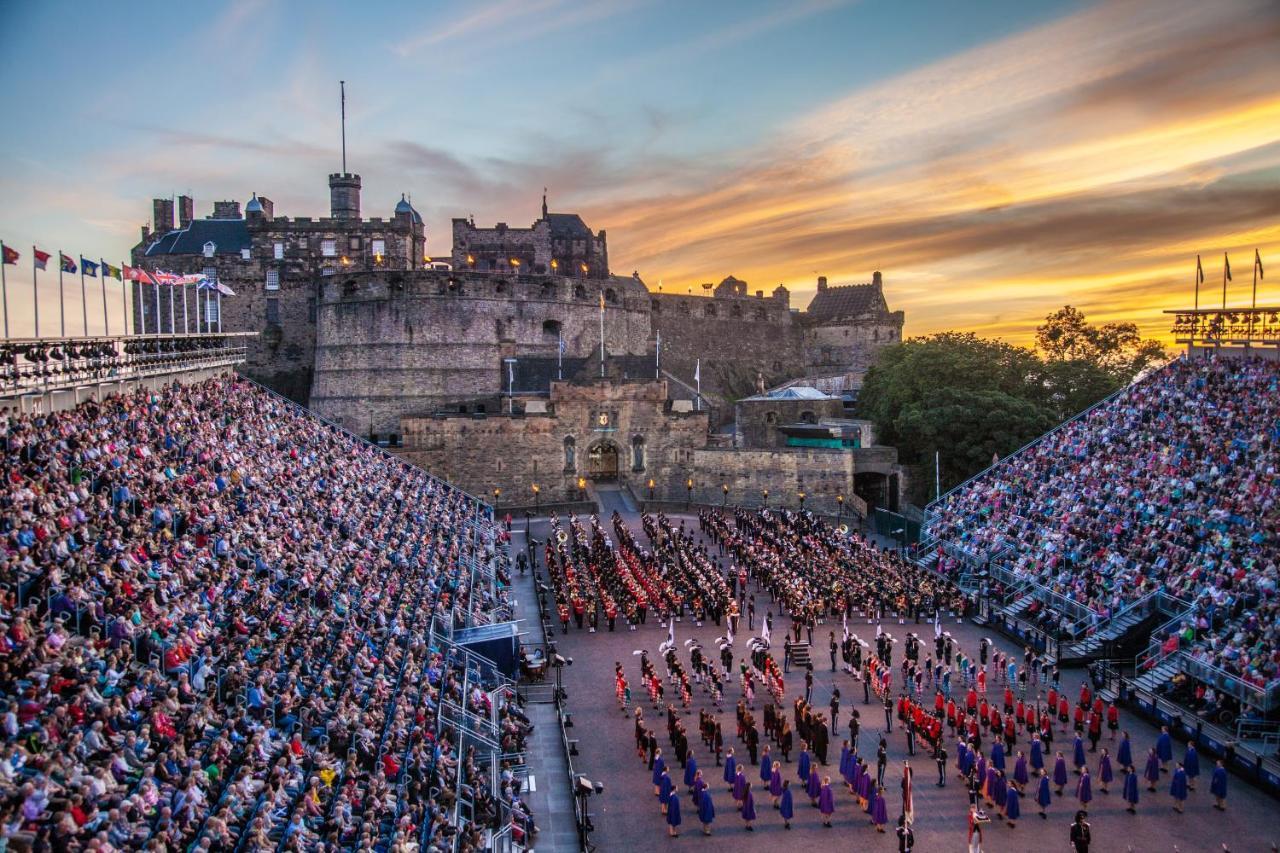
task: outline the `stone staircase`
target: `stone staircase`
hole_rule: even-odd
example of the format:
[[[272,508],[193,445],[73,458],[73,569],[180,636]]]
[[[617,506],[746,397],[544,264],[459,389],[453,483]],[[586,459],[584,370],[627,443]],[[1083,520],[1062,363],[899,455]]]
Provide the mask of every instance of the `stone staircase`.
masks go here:
[[[807,668],[811,662],[810,649],[810,644],[806,642],[804,643],[793,643],[791,647],[791,666],[796,667],[802,670]]]

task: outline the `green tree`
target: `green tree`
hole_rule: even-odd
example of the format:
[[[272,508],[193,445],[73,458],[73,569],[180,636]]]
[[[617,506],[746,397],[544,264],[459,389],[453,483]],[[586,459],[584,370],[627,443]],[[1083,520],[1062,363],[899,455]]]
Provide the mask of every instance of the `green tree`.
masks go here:
[[[1135,323],[1109,323],[1096,326],[1090,323],[1079,309],[1067,305],[1047,316],[1036,332],[1036,346],[1048,362],[1064,362],[1077,361],[1092,364],[1112,374],[1119,384],[1127,382],[1147,367],[1164,359],[1164,348],[1158,341],[1142,338]]]

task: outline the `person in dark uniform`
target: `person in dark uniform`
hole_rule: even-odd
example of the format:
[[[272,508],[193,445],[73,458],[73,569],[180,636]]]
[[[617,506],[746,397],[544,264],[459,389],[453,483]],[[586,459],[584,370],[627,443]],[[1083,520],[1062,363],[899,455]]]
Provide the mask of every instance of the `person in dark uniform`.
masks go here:
[[[836,734],[837,730],[840,699],[840,692],[838,688],[834,688],[830,701],[830,709],[831,715],[830,726],[832,735]]]
[[[881,737],[878,744],[877,751],[877,785],[883,788],[883,779],[887,763],[887,744],[884,738]]]
[[[851,714],[848,725],[850,742],[856,751],[858,744],[858,739],[860,731],[860,717],[859,713],[856,709],[851,709]]]
[[[836,664],[837,652],[839,647],[835,638],[834,631],[829,632],[829,653],[831,665],[831,671],[836,672]]]
[[[938,778],[937,787],[945,787],[945,770],[948,756],[944,746],[940,737],[934,755],[938,770]]]
[[[886,725],[886,732],[892,732],[893,703],[891,698],[886,691],[884,698],[883,706],[885,715]]]
[[[868,660],[865,664],[862,670],[862,682],[864,690],[864,705],[870,703],[869,692],[871,675],[870,674],[870,666]]]
[[[916,750],[916,731],[913,717],[909,715],[905,723],[908,751],[909,756],[915,756]]]
[[[1091,828],[1089,823],[1085,820],[1086,814],[1082,809],[1076,812],[1075,818],[1070,830],[1070,841],[1076,853],[1088,853],[1091,842]]]

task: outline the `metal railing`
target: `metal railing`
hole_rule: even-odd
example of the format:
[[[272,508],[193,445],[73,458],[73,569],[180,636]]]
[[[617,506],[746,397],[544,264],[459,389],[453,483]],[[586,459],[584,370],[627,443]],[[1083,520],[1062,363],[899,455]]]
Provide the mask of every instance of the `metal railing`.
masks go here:
[[[249,339],[257,333],[216,333],[184,335],[125,335],[67,338],[7,339],[0,343],[0,397],[55,392],[95,384],[140,379],[184,370],[230,366],[245,361]]]

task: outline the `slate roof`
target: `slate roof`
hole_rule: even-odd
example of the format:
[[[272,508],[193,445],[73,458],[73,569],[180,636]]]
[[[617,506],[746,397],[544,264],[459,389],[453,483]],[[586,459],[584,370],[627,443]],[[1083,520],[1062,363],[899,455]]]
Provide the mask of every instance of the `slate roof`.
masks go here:
[[[850,285],[830,287],[816,294],[806,311],[809,316],[815,318],[832,318],[852,316],[876,311],[887,310],[881,288],[873,284]]]
[[[545,217],[551,228],[552,236],[573,239],[586,239],[592,237],[592,232],[578,214],[564,213],[550,213]]]
[[[144,254],[148,257],[167,255],[202,255],[205,243],[211,241],[216,245],[215,254],[220,255],[239,255],[242,249],[251,248],[251,242],[246,222],[242,219],[193,219],[186,228],[170,231],[148,246]]]

